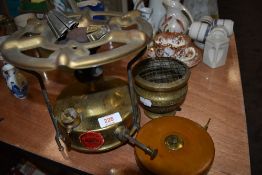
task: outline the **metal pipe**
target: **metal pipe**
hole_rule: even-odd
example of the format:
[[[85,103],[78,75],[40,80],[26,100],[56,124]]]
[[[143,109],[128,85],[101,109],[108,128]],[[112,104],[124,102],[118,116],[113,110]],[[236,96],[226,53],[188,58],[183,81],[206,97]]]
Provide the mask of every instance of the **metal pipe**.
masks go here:
[[[134,86],[132,72],[132,65],[141,58],[144,54],[147,48],[145,48],[135,57],[129,61],[127,66],[128,78],[129,91],[131,103],[134,117],[133,116],[133,121],[136,128],[139,129],[140,129],[140,115],[137,103],[137,100],[136,95],[134,91]]]
[[[140,142],[136,139],[130,136],[129,133],[130,133],[128,129],[127,128],[123,126],[119,126],[115,131],[114,133],[118,139],[122,142],[130,141],[128,142],[131,143],[131,144],[136,146],[145,152],[145,154],[149,155],[151,159],[151,160],[155,158],[158,152],[158,150],[157,149],[153,149],[147,146]]]
[[[131,136],[126,134],[125,136],[128,140],[128,141],[139,148],[145,152],[145,154],[149,155],[151,160],[155,158],[158,152],[158,150],[157,149],[153,149],[147,146],[140,142],[136,139],[132,137]]]

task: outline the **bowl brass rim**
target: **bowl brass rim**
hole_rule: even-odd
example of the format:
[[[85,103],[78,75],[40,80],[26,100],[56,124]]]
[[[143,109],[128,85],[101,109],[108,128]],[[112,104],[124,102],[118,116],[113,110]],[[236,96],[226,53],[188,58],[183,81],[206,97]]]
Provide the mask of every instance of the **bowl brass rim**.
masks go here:
[[[142,88],[149,90],[156,91],[172,91],[178,89],[186,85],[190,77],[191,72],[187,65],[181,61],[171,57],[155,57],[155,58],[166,59],[170,59],[175,61],[185,67],[185,72],[186,72],[181,79],[168,83],[157,83],[151,82],[145,79],[138,75],[140,71],[141,65],[145,65],[146,63],[154,58],[147,58],[143,60],[138,63],[133,67],[132,72],[134,79],[134,83]]]

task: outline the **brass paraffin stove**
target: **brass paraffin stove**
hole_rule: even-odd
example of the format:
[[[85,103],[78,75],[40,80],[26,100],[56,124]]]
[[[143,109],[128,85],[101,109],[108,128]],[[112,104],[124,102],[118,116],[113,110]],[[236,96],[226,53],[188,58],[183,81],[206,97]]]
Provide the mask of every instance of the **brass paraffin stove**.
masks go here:
[[[87,10],[57,17],[62,14],[54,11],[48,13],[45,20],[29,20],[27,26],[11,35],[1,46],[1,51],[6,61],[21,69],[25,70],[37,76],[41,86],[41,89],[53,123],[56,130],[56,141],[60,150],[64,149],[60,141],[64,142],[68,149],[72,148],[79,151],[86,152],[98,152],[110,150],[128,141],[130,141],[142,149],[153,158],[156,154],[156,151],[149,148],[131,137],[139,128],[140,118],[132,85],[132,80],[128,83],[118,78],[112,77],[99,77],[84,83],[80,82],[72,84],[65,88],[58,97],[54,107],[50,104],[47,91],[43,80],[41,76],[41,72],[51,71],[62,68],[80,70],[97,67],[109,63],[125,58],[129,58],[140,57],[145,49],[148,41],[152,35],[152,29],[150,25],[142,19],[137,11],[133,11],[125,14],[106,12],[95,12]],[[69,32],[74,30],[84,29],[86,40],[71,39]],[[105,45],[111,45],[116,42],[121,46],[99,53],[92,54],[91,51]],[[105,21],[92,21],[92,17],[97,15],[103,15],[109,18]],[[132,79],[131,71],[129,65],[129,79]],[[70,37],[65,38],[66,35]]]

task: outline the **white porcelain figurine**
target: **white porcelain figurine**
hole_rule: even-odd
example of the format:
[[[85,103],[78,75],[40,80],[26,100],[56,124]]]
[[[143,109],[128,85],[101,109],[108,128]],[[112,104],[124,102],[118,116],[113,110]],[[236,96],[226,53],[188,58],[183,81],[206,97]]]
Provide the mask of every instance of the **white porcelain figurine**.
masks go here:
[[[6,82],[6,84],[9,89],[14,96],[19,99],[25,99],[27,95],[28,91],[28,83],[25,77],[12,65],[8,63],[4,63],[4,65],[2,68],[2,74]]]

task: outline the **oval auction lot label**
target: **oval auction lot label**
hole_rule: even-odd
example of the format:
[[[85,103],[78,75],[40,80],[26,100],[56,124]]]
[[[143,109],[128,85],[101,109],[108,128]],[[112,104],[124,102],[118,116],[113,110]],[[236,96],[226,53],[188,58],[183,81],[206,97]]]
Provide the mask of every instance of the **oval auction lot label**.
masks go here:
[[[96,150],[100,148],[104,143],[104,139],[101,133],[91,131],[87,131],[89,132],[84,133],[79,137],[80,141],[83,145],[84,146],[89,149],[92,150]]]

